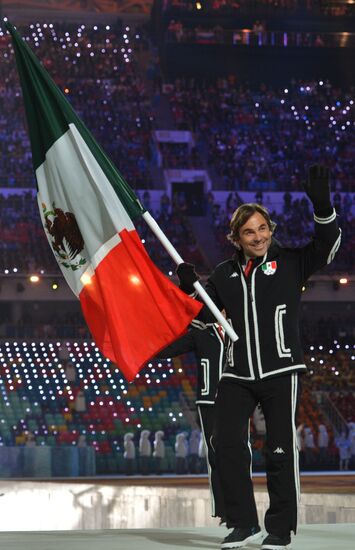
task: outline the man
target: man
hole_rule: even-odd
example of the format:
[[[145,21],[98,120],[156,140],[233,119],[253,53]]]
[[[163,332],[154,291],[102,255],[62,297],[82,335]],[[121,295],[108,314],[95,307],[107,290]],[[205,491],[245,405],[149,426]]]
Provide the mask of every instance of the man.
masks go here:
[[[238,548],[261,538],[250,470],[251,460],[250,445],[246,444],[249,419],[259,402],[266,424],[266,471],[270,505],[265,516],[265,527],[268,534],[262,542],[262,550],[283,550],[290,547],[291,532],[297,533],[297,506],[299,498],[299,477],[295,419],[299,392],[298,377],[305,368],[299,335],[299,317],[301,290],[307,279],[316,271],[331,261],[340,245],[340,231],[337,226],[336,215],[331,205],[328,169],[319,165],[310,167],[305,188],[314,208],[315,232],[312,242],[301,248],[284,248],[273,238],[274,226],[266,209],[258,204],[244,204],[235,211],[230,222],[231,232],[229,238],[237,248],[236,254],[229,260],[217,266],[207,282],[206,290],[219,308],[224,308],[231,323],[240,339],[235,343],[230,343],[227,350],[227,363],[219,384],[216,402],[216,459],[225,501],[227,526],[234,529],[222,542],[222,548]],[[193,291],[192,283],[198,278],[189,264],[182,264],[177,271],[184,291]],[[205,322],[209,315],[207,308],[203,308],[201,317]]]
[[[219,477],[216,468],[215,452],[211,442],[214,423],[214,404],[217,387],[223,369],[225,348],[224,343],[224,332],[218,323],[211,323],[204,328],[201,323],[195,321],[193,327],[184,335],[159,353],[159,358],[168,358],[191,352],[195,354],[197,361],[197,390],[196,403],[206,450],[211,497],[212,511],[212,516],[221,518],[224,522],[225,514],[223,498]]]

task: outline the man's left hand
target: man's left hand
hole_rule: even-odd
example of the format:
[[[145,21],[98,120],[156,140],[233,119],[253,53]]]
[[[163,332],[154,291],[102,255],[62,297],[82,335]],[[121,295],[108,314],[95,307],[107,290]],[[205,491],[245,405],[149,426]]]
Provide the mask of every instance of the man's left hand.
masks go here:
[[[331,209],[330,184],[330,172],[328,167],[319,164],[310,166],[307,178],[304,184],[305,191],[312,203],[315,211],[322,212]]]

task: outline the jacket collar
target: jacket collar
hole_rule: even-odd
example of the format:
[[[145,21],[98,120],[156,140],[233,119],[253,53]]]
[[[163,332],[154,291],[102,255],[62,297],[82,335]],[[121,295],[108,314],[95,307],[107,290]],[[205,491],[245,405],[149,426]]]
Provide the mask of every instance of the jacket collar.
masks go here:
[[[263,257],[257,258],[255,265],[258,266],[267,261],[274,259],[279,256],[281,245],[274,237],[272,237],[271,244],[268,250],[266,255]],[[238,250],[233,254],[232,260],[234,267],[245,264],[245,259],[244,255],[243,250]]]

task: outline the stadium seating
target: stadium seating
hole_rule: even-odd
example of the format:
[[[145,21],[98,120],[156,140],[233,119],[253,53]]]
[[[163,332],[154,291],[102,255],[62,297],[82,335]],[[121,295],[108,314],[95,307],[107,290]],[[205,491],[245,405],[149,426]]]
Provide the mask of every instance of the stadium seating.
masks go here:
[[[176,434],[181,431],[191,433],[190,410],[195,401],[196,371],[193,355],[189,354],[177,359],[151,363],[137,375],[134,383],[128,385],[117,368],[102,356],[93,342],[39,342],[23,341],[0,343],[0,367],[3,374],[0,384],[2,397],[0,407],[0,445],[25,445],[29,431],[34,435],[37,445],[56,446],[78,445],[80,435],[85,435],[87,445],[93,446],[96,452],[98,473],[123,473],[123,435],[128,432],[134,432],[137,445],[140,432],[147,428],[152,435],[159,430],[164,430],[167,453],[164,468],[172,470],[174,466],[174,446]],[[310,350],[306,360],[310,367],[304,382],[305,388],[302,399],[298,423],[310,425],[315,431],[322,418],[312,392],[315,388],[325,391],[331,390],[338,407],[347,407],[348,413],[354,405],[349,396],[344,400],[344,393],[333,392],[354,384],[354,373],[351,365],[355,359],[354,352],[348,345],[335,344],[333,349]],[[256,467],[262,467],[264,438],[256,434],[252,424],[251,431],[252,440],[256,451],[255,460]],[[75,368],[74,380],[69,380],[68,365]],[[84,396],[79,406],[78,394],[81,390]],[[344,366],[341,377],[339,362]],[[182,405],[181,394],[185,399]]]

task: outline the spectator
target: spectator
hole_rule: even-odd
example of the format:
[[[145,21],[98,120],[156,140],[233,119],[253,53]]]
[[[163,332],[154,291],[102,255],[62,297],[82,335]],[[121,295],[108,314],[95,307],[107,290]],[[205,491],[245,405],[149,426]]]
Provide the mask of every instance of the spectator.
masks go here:
[[[339,457],[339,471],[347,471],[349,468],[350,452],[350,448],[351,444],[348,439],[345,431],[342,431],[340,437],[336,438],[335,443],[338,449]]]
[[[81,413],[86,412],[86,399],[85,394],[83,390],[79,390],[75,398],[74,403],[74,408],[77,413]]]
[[[36,440],[35,436],[32,432],[28,432],[25,444],[26,447],[31,448],[36,447]]]
[[[187,470],[187,460],[188,450],[186,438],[186,433],[178,433],[176,437],[175,448],[175,455],[176,459],[175,462],[175,472],[179,475],[186,474]]]
[[[315,446],[313,433],[311,428],[307,426],[304,429],[304,441],[305,459],[305,463],[307,467],[311,467],[314,465],[315,461],[315,452],[316,448]]]
[[[151,473],[151,464],[152,446],[150,440],[149,441],[150,431],[148,430],[143,430],[141,433],[139,443],[140,471],[142,475],[147,475]]]
[[[199,455],[198,457],[200,439],[201,437],[201,431],[198,429],[192,429],[189,440],[189,444],[188,465],[189,473],[194,474],[198,474],[198,469]]]
[[[87,447],[86,435],[84,434],[80,434],[78,440],[77,446],[80,448],[84,448]]]
[[[265,418],[261,408],[260,406],[257,406],[253,414],[253,420],[255,428],[256,434],[260,436],[265,436],[266,432]]]
[[[329,438],[326,426],[324,424],[320,424],[318,427],[318,439],[319,459],[319,463],[322,467],[323,466],[328,463],[329,458],[328,454]]]
[[[164,437],[164,432],[160,430],[155,432],[155,436],[153,446],[154,448],[153,452],[154,470],[156,474],[160,475],[162,472],[162,462],[165,458],[165,444],[163,439]]]
[[[198,452],[199,462],[199,473],[205,473],[208,471],[207,460],[206,449],[206,445],[205,445],[202,432],[201,432],[200,436]],[[223,517],[221,517],[221,522],[223,519]]]
[[[66,365],[65,370],[65,374],[67,379],[69,383],[75,383],[76,381],[76,370],[73,364],[69,361]]]
[[[124,468],[126,475],[133,475],[135,468],[135,464],[136,452],[134,443],[133,438],[134,437],[133,433],[126,433],[124,436]]]
[[[296,433],[297,441],[297,445],[299,452],[299,458],[300,468],[303,468],[305,464],[305,449],[303,433],[304,428],[304,424],[302,422],[297,428]]]
[[[355,423],[351,422],[350,424],[349,422],[349,434],[348,438],[349,442],[350,458],[349,464],[351,469],[355,471]]]

